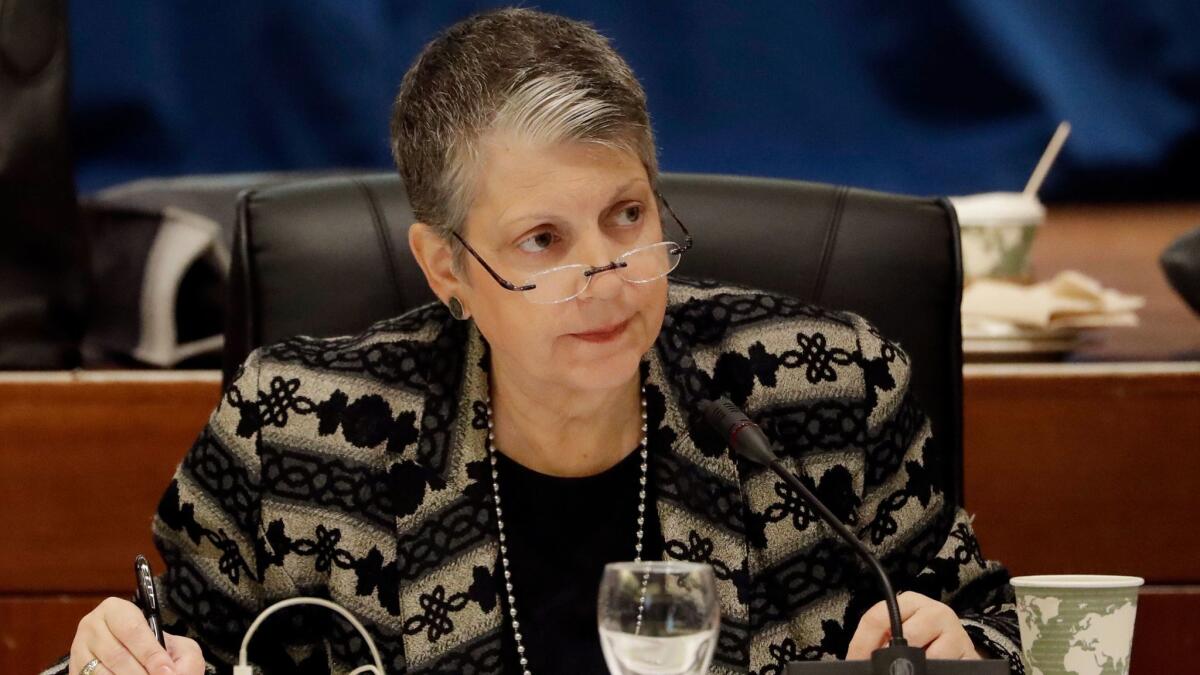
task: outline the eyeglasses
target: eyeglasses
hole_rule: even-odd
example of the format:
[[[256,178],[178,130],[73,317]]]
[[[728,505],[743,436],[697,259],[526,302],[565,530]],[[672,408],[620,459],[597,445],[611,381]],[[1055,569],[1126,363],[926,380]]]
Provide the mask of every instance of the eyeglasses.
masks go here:
[[[693,237],[660,193],[655,192],[656,196],[683,232],[685,239],[683,245],[669,240],[635,248],[625,252],[609,263],[599,267],[582,264],[572,264],[555,267],[533,274],[521,285],[512,284],[501,276],[455,231],[454,236],[493,278],[499,285],[508,290],[522,293],[525,299],[535,304],[556,304],[572,300],[585,291],[592,278],[601,273],[613,270],[624,280],[636,284],[647,283],[664,277],[677,267],[683,254],[692,247]]]

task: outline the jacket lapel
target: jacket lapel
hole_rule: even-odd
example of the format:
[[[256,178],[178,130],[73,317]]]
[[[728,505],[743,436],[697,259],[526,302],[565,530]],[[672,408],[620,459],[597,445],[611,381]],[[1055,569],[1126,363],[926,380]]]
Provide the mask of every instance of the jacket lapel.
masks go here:
[[[721,610],[722,625],[712,672],[729,668],[743,671],[749,664],[749,607],[745,599],[748,593],[747,534],[739,472],[732,455],[716,435],[708,432],[695,404],[711,396],[709,380],[689,358],[674,357],[661,347],[650,351],[646,357],[648,405],[651,409],[651,440],[653,477],[658,494],[657,506],[664,543],[664,558],[707,563],[713,567]]]
[[[462,672],[496,657],[502,628],[497,563],[499,547],[494,531],[490,477],[485,448],[487,373],[482,364],[487,349],[473,323],[454,321],[448,318],[427,356],[426,396],[416,411],[419,439],[391,460],[389,469],[393,492],[399,501],[395,522],[397,532],[396,567],[400,628],[409,672]]]

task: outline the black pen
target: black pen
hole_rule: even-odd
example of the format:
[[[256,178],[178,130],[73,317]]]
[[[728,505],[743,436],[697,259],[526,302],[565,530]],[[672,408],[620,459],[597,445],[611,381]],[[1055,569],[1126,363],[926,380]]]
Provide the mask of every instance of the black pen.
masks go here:
[[[159,644],[165,648],[165,639],[162,630],[158,599],[150,566],[146,558],[140,554],[135,557],[135,591],[134,602],[141,610],[146,620],[153,632]]]

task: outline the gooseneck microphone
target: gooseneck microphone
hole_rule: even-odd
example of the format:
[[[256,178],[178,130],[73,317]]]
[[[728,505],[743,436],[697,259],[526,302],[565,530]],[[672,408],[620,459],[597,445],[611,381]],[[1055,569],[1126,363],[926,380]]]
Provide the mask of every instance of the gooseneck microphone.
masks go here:
[[[832,663],[828,662],[792,663],[787,667],[789,675],[807,674],[918,675],[1003,675],[1009,672],[1007,662],[998,659],[979,661],[927,661],[923,649],[910,646],[904,638],[901,616],[895,592],[885,569],[879,559],[790,471],[786,469],[775,454],[765,433],[741,410],[726,398],[715,401],[703,401],[698,405],[706,420],[738,455],[771,469],[798,493],[838,535],[855,550],[876,575],[888,609],[891,631],[889,646],[875,650],[870,661]]]

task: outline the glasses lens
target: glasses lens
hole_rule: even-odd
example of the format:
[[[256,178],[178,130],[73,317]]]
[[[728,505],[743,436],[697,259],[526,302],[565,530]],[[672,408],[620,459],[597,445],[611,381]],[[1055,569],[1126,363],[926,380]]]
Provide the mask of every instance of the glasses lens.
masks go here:
[[[651,281],[667,275],[677,267],[681,258],[680,246],[676,243],[668,241],[643,247],[628,252],[617,260],[627,263],[627,267],[620,269],[618,273],[629,282],[640,283]]]
[[[569,265],[544,271],[531,276],[525,284],[533,284],[537,287],[522,294],[527,300],[536,304],[551,304],[566,301],[581,293],[587,282],[587,278],[582,274],[588,267],[581,265]]]

